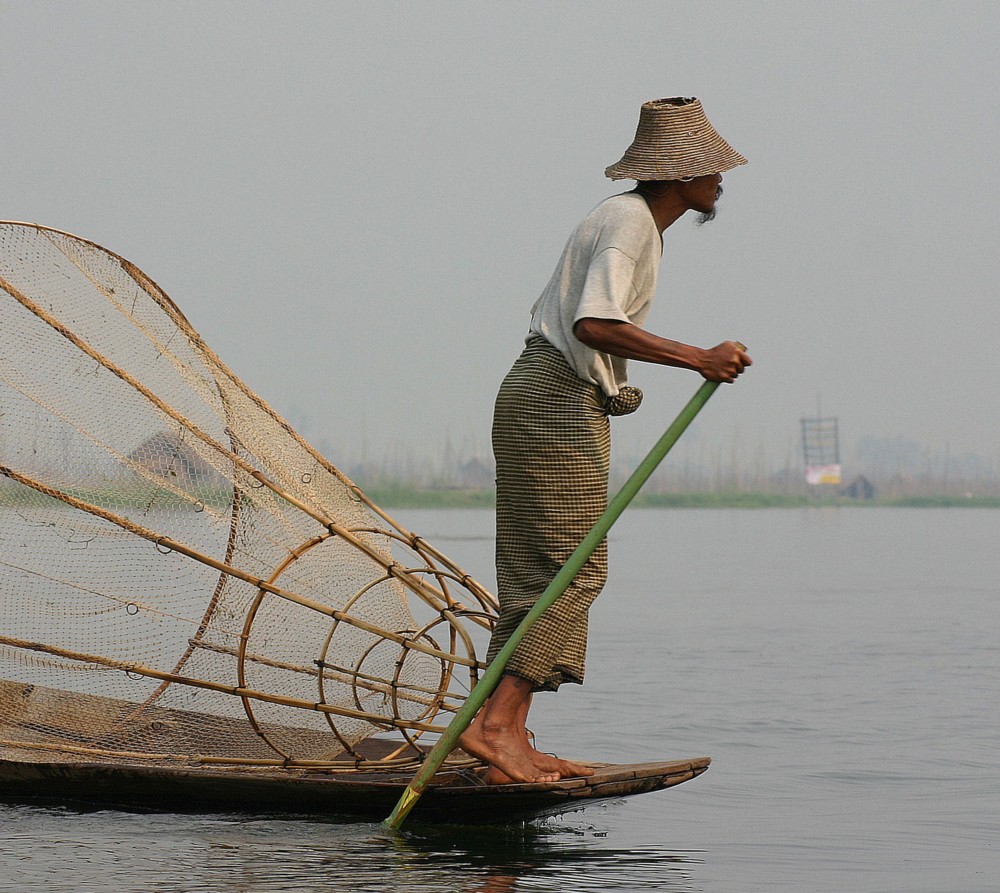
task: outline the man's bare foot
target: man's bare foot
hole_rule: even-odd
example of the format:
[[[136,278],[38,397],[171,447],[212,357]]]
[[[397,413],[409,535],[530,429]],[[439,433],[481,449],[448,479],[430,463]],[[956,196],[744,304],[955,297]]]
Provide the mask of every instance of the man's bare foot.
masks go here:
[[[555,757],[532,748],[532,759],[536,769],[541,772],[558,773],[561,778],[580,777],[586,777],[594,775],[594,769],[584,765]]]
[[[540,772],[553,774],[558,772],[559,778],[566,778],[590,776],[594,774],[594,769],[583,765],[564,760],[533,750],[532,759],[536,769]],[[495,766],[491,765],[481,777],[486,784],[497,785],[513,783],[513,779]]]
[[[493,784],[518,783],[539,783],[559,781],[560,775],[558,771],[537,769],[533,757],[534,752],[516,728],[488,727],[480,715],[459,738],[459,745],[464,751],[490,765],[491,769],[487,773],[487,782]]]

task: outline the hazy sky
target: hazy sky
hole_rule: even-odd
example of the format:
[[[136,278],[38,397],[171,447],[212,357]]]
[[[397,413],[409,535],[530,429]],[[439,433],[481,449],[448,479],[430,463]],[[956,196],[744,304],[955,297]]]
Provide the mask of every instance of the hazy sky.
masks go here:
[[[520,349],[530,310],[574,225],[604,196],[631,187],[602,177],[632,139],[641,101],[671,95],[698,95],[716,127],[751,163],[727,174],[718,220],[700,229],[684,218],[669,230],[650,330],[707,347],[730,337],[747,342],[756,364],[735,386],[722,389],[702,414],[690,442],[718,451],[765,452],[779,462],[798,445],[800,416],[837,415],[847,452],[862,435],[913,439],[930,451],[976,452],[1000,462],[1000,312],[998,308],[1000,4],[989,2],[430,2],[0,2],[0,171],[0,218],[38,222],[87,237],[132,260],[163,287],[225,361],[340,465],[401,450],[432,456],[446,443],[486,452],[495,388]],[[646,450],[700,383],[692,373],[632,363],[632,381],[647,392],[639,414],[614,422],[619,454]]]

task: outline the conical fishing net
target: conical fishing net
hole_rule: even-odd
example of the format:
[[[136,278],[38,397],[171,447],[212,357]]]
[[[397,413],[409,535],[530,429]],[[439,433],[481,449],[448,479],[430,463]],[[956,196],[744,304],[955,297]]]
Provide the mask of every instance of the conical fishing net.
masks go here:
[[[0,291],[4,326],[0,376],[0,758],[130,760],[365,767],[412,760],[419,735],[442,730],[478,677],[481,646],[496,613],[492,596],[431,546],[394,522],[224,366],[162,291],[132,264],[89,241],[36,225],[3,222],[0,226]]]

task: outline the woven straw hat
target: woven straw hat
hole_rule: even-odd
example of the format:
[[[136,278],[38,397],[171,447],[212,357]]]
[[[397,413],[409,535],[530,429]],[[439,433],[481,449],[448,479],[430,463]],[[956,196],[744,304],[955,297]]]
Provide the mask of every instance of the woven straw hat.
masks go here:
[[[620,161],[605,169],[606,176],[612,179],[673,180],[724,172],[747,162],[746,158],[732,148],[717,132],[707,118],[700,101],[694,98],[675,97],[648,101],[642,105],[635,138]]]

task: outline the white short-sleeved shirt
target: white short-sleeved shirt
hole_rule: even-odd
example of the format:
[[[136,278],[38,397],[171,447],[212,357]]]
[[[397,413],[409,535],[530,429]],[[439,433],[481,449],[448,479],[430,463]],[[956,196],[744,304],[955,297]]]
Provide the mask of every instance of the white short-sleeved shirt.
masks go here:
[[[599,386],[607,396],[615,396],[627,380],[626,360],[588,347],[574,336],[573,327],[578,320],[589,317],[624,321],[641,326],[646,319],[655,290],[662,247],[661,237],[645,199],[633,192],[607,198],[583,220],[570,237],[552,276],[533,308],[529,332],[541,335],[562,353],[578,376]]]

